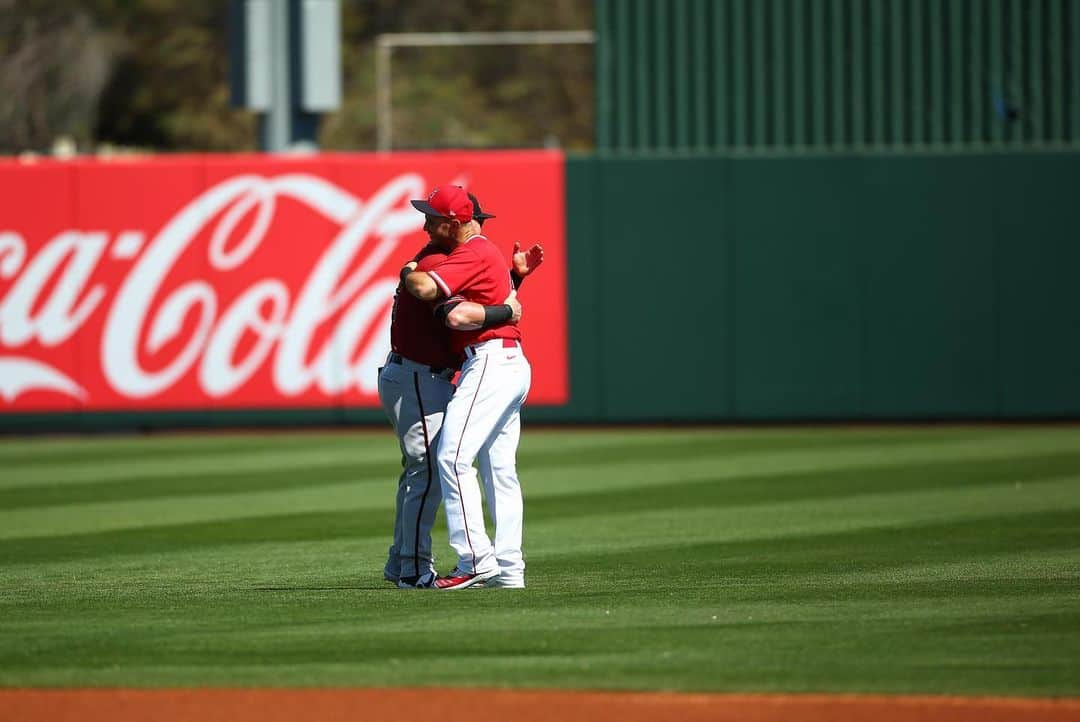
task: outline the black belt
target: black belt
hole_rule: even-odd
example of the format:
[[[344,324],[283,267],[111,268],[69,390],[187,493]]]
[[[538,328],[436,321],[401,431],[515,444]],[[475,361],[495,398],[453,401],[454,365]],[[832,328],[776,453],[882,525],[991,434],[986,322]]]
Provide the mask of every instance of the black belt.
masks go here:
[[[427,368],[429,372],[435,375],[443,375],[447,373],[456,371],[457,370],[449,367],[441,367],[427,366],[423,364],[417,364],[426,368]],[[400,365],[403,365],[403,357],[399,354],[395,353],[391,353],[389,357],[389,362]]]

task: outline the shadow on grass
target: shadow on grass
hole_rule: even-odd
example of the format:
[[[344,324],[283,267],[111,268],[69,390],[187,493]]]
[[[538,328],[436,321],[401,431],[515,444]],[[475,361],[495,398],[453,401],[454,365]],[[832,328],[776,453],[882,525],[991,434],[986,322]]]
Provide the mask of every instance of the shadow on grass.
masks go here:
[[[344,591],[387,591],[394,592],[399,591],[396,587],[392,587],[388,583],[377,585],[354,585],[332,586],[259,586],[249,587],[250,591],[265,592],[321,592]]]

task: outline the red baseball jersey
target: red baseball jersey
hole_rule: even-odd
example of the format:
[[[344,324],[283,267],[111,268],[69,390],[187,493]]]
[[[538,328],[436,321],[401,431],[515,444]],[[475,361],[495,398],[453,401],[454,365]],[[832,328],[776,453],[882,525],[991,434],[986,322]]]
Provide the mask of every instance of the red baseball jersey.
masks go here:
[[[428,272],[446,298],[460,297],[465,300],[485,305],[497,305],[504,302],[513,288],[510,273],[497,247],[485,235],[474,235],[466,242],[458,245],[448,256]],[[521,332],[517,325],[508,323],[485,330],[465,331],[452,331],[450,335],[450,347],[455,352],[460,353],[468,346],[497,338],[521,339]]]
[[[400,283],[395,297],[391,323],[391,347],[393,351],[413,361],[439,368],[459,368],[461,359],[459,353],[453,352],[450,346],[450,330],[433,315],[435,304],[417,299],[403,289]],[[417,270],[427,271],[442,263],[448,256],[448,251],[430,243],[422,249],[417,258]]]

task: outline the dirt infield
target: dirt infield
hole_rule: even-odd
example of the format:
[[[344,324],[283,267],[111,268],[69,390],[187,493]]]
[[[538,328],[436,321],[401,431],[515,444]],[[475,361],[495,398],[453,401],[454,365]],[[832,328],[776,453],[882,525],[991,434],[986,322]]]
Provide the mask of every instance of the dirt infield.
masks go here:
[[[440,722],[488,719],[521,722],[594,722],[730,721],[749,722],[849,720],[883,722],[1058,722],[1080,720],[1080,699],[1054,700],[1010,698],[918,697],[843,695],[685,694],[507,690],[407,689],[219,689],[141,690],[88,689],[26,690],[0,690],[0,720],[15,722],[125,722],[199,720],[203,722],[274,722],[290,720],[316,720],[320,722],[393,720],[430,716],[436,703]]]

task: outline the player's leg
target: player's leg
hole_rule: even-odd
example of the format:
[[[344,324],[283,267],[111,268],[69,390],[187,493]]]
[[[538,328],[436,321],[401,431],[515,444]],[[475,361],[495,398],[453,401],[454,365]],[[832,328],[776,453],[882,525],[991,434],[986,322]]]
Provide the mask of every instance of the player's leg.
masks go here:
[[[406,487],[405,482],[405,459],[403,455],[402,460],[402,472],[399,476],[395,507],[393,539],[392,543],[388,550],[388,556],[384,568],[384,579],[396,584],[400,576],[400,570],[399,551],[401,544],[402,531],[401,526],[402,510]]]
[[[402,454],[402,472],[399,476],[396,495],[393,540],[388,552],[388,559],[384,566],[384,578],[396,583],[400,575],[399,551],[402,533],[401,527],[402,509],[406,486],[405,485],[407,462],[400,436],[398,432],[401,404],[401,389],[395,374],[387,366],[379,369],[378,392],[381,404],[398,439]]]
[[[379,394],[385,410],[395,428],[403,458],[403,470],[399,488],[401,503],[395,517],[395,545],[397,553],[399,578],[411,578],[424,574],[433,568],[430,539],[425,554],[420,554],[417,548],[417,529],[422,517],[420,506],[423,499],[422,491],[436,485],[430,452],[433,432],[428,429],[428,420],[421,412],[421,402],[412,380],[412,373],[405,370],[401,364],[388,364],[379,375]],[[392,570],[389,561],[387,571]]]
[[[516,468],[516,454],[520,433],[520,410],[514,410],[511,417],[501,430],[482,450],[479,457],[480,474],[483,479],[488,506],[495,527],[494,548],[500,571],[498,586],[509,587],[523,587],[525,566],[522,551],[523,500]]]
[[[400,550],[402,577],[421,576],[434,571],[434,558],[431,532],[442,498],[435,457],[439,437],[447,405],[453,393],[453,387],[449,380],[423,372],[412,372],[413,393],[417,401],[420,434],[416,441],[423,444],[422,456],[416,456],[417,466],[423,465],[423,473],[417,476],[415,483],[406,484],[401,527],[403,532]]]
[[[487,577],[499,573],[493,547],[485,529],[481,493],[473,463],[499,423],[506,406],[497,361],[482,355],[468,360],[463,368],[457,390],[448,405],[441,432],[437,456],[450,544],[458,556],[458,570]]]

